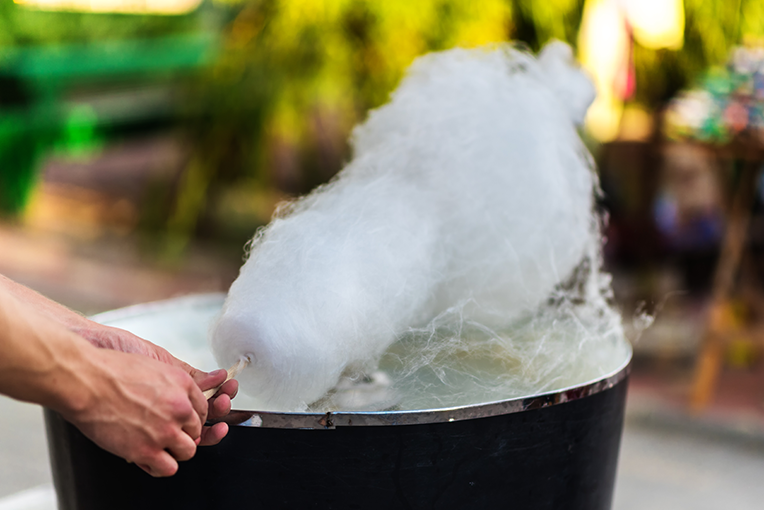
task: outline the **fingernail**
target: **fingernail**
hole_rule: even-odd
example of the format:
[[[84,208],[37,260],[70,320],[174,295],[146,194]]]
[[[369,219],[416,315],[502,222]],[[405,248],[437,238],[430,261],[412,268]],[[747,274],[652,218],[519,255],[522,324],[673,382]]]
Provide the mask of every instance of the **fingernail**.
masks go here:
[[[223,369],[219,369],[210,373],[210,376],[216,377],[222,374],[226,374],[227,372],[227,371]]]

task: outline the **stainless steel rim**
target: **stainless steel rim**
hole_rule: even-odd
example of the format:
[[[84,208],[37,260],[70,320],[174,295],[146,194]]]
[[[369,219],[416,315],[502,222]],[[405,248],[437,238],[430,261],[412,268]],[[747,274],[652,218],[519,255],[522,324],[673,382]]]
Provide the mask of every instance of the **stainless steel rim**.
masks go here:
[[[523,397],[459,407],[421,410],[360,412],[296,413],[262,411],[234,410],[222,420],[230,425],[248,427],[294,429],[333,429],[339,427],[414,425],[451,422],[509,414],[561,404],[590,396],[612,388],[626,379],[630,371],[632,353],[630,349],[628,357],[620,367],[611,373],[595,380],[583,384],[533,396]],[[225,295],[221,293],[212,293],[184,297],[132,306],[96,315],[92,319],[98,322],[102,322],[133,317],[159,311],[183,303],[188,306],[205,306],[221,300]]]

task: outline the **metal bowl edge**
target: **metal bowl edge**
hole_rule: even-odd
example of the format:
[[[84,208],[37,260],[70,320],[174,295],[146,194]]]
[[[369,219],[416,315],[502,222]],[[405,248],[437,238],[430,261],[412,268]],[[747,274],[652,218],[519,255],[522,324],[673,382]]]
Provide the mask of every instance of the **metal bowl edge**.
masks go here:
[[[630,372],[633,352],[629,346],[629,356],[616,370],[600,378],[581,384],[541,394],[457,407],[416,410],[360,412],[330,412],[324,413],[233,410],[222,421],[234,426],[293,429],[333,429],[337,427],[356,426],[386,426],[427,424],[460,421],[508,414],[547,407],[587,397],[609,389],[626,379]],[[224,293],[205,293],[135,305],[95,315],[91,319],[101,322],[132,317],[150,312],[155,312],[179,302],[204,305],[224,298]]]

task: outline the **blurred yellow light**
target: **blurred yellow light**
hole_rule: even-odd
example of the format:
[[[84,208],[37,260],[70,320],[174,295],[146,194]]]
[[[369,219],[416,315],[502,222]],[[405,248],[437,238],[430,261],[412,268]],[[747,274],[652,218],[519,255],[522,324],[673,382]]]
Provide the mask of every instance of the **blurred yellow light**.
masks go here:
[[[36,9],[54,11],[72,11],[106,13],[149,14],[174,15],[187,13],[197,9],[202,0],[13,0],[17,4]]]
[[[583,66],[590,74],[597,90],[597,97],[587,113],[586,122],[587,130],[598,140],[604,142],[615,139],[618,135],[623,103],[615,94],[615,84],[619,73],[628,72],[629,39],[623,14],[616,0],[587,0],[585,4],[581,28],[579,32],[579,57]]]
[[[653,132],[653,117],[648,111],[636,105],[629,105],[624,108],[620,124],[618,138],[619,140],[640,141],[645,141],[649,140]]]
[[[683,38],[685,22],[683,0],[623,0],[626,17],[632,28],[635,41],[646,48],[653,49],[667,48],[672,49],[680,49],[683,45]]]

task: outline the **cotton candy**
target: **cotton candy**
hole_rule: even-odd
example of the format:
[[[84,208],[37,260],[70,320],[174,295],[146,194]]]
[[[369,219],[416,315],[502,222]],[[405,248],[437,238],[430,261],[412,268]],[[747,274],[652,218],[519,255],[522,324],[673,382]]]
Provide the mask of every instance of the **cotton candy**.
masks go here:
[[[387,104],[370,113],[367,120],[352,131],[353,158],[333,181],[279,211],[269,226],[254,237],[249,257],[232,286],[211,336],[212,349],[220,366],[227,367],[246,357],[252,360],[239,377],[242,389],[254,398],[261,410],[300,411],[323,397],[348,370],[373,370],[380,357],[395,342],[411,332],[426,330],[438,317],[459,316],[457,324],[477,325],[485,331],[504,331],[553,302],[563,287],[588,260],[590,298],[601,301],[610,285],[599,278],[599,220],[593,212],[593,194],[597,185],[590,158],[575,131],[595,93],[590,81],[574,64],[571,49],[562,43],[549,44],[537,58],[506,44],[474,49],[454,49],[417,58]]]

